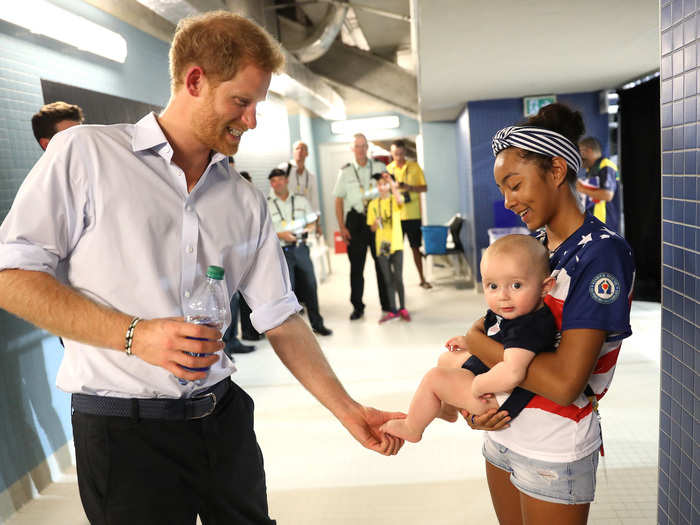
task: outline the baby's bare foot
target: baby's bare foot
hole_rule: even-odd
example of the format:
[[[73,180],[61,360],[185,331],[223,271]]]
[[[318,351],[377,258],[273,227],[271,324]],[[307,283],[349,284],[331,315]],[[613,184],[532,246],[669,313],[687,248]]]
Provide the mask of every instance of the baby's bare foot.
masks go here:
[[[410,428],[405,419],[395,419],[386,422],[380,427],[380,431],[387,433],[413,443],[420,441],[422,437],[422,433]]]

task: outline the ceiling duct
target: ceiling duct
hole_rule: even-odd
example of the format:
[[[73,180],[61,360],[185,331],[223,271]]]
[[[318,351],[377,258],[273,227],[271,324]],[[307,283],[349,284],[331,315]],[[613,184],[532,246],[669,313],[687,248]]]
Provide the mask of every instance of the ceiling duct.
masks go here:
[[[350,7],[346,2],[336,2],[327,4],[327,10],[325,16],[317,26],[312,34],[297,46],[289,49],[300,61],[306,63],[316,60],[325,54],[330,48],[336,38],[342,27]]]

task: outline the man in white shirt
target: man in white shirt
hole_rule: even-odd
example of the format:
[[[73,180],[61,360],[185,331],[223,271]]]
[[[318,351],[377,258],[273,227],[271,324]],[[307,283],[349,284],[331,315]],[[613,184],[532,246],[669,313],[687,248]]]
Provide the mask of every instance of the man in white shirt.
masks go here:
[[[289,191],[289,177],[283,169],[273,169],[268,176],[270,183],[271,189],[267,199],[270,216],[283,250],[288,267],[290,277],[290,281],[297,296],[306,306],[310,324],[314,333],[324,336],[332,335],[332,331],[325,326],[320,311],[318,299],[316,277],[306,241],[308,234],[314,232],[317,227],[317,221],[305,223],[315,215],[308,201],[303,195],[293,194]]]
[[[83,507],[91,523],[194,523],[198,513],[204,522],[247,524],[275,523],[268,517],[263,461],[253,432],[253,401],[229,378],[235,367],[222,352],[221,333],[215,328],[183,322],[183,308],[209,265],[223,266],[228,294],[238,289],[250,304],[255,328],[265,333],[281,360],[308,390],[321,401],[362,445],[386,455],[395,454],[403,443],[377,431],[383,422],[396,416],[357,404],[345,391],[328,364],[307,324],[295,314],[300,308],[289,283],[287,268],[262,194],[240,177],[232,177],[226,166],[226,155],[234,155],[244,132],[255,127],[256,104],[265,99],[272,73],[281,69],[284,60],[277,45],[260,27],[241,17],[222,10],[179,21],[170,52],[172,96],[162,115],[149,114],[135,125],[76,126],[56,136],[26,178],[0,230],[0,307],[65,339],[66,347],[56,384],[72,395],[73,427],[79,485]],[[54,278],[58,261],[68,264],[67,286]]]
[[[365,306],[363,301],[365,260],[368,248],[374,261],[380,304],[383,312],[390,311],[390,304],[382,273],[377,261],[375,246],[374,235],[366,223],[366,208],[369,201],[376,196],[376,182],[372,175],[386,171],[385,164],[368,156],[369,145],[364,134],[358,133],[353,136],[352,151],[355,159],[340,168],[334,189],[336,217],[341,234],[347,245],[347,252],[350,264],[350,280],[351,290],[350,299],[353,309],[350,315],[350,320],[357,320],[363,317]]]
[[[319,199],[315,176],[308,169],[304,163],[309,154],[308,149],[308,145],[302,141],[296,141],[293,145],[293,157],[290,161],[279,166],[279,168],[285,170],[289,178],[289,189],[292,194],[304,196],[309,202],[312,209],[316,212],[320,211]]]

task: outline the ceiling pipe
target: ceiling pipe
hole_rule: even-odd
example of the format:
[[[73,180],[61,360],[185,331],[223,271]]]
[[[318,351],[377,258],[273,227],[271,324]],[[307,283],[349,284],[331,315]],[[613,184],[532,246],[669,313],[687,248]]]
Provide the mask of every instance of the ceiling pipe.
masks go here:
[[[324,55],[330,48],[340,31],[350,7],[347,2],[335,2],[329,4],[324,18],[310,37],[294,48],[289,49],[301,62],[306,63],[314,61]]]

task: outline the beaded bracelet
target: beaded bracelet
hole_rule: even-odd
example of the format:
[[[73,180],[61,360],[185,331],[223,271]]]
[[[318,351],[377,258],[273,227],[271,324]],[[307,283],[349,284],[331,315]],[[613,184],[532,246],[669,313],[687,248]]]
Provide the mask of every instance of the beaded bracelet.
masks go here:
[[[125,353],[129,356],[133,355],[131,347],[132,345],[134,330],[136,326],[142,319],[138,317],[134,317],[131,322],[126,332],[125,343]]]

